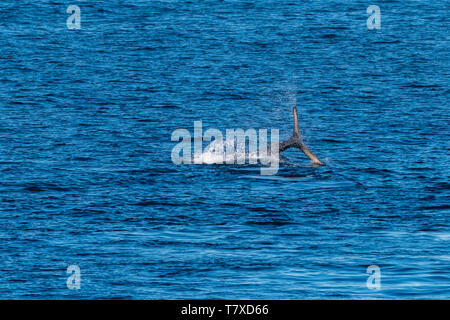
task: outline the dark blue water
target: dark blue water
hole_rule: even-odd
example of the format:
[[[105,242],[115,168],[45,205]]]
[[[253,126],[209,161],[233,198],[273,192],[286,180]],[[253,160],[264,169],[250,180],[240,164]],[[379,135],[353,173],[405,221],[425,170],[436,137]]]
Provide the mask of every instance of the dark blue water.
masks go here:
[[[450,77],[448,1],[277,1],[141,1],[31,1],[1,0],[0,13],[0,298],[75,298],[170,299],[193,298],[273,299],[450,298],[450,169],[449,118]],[[193,132],[193,121],[203,121],[204,128],[278,128],[283,139],[292,133],[291,105],[298,107],[304,141],[328,165],[317,168],[302,167],[310,161],[299,151],[288,150],[277,176],[262,177],[257,168],[241,165],[174,165],[171,160],[171,133],[179,127]],[[373,3],[381,7],[381,30],[366,29],[366,8]],[[67,30],[67,6],[75,4],[81,6],[82,30]],[[381,270],[381,290],[371,290],[366,287],[368,265],[378,265]],[[69,290],[66,285],[68,265],[81,267],[81,290]]]

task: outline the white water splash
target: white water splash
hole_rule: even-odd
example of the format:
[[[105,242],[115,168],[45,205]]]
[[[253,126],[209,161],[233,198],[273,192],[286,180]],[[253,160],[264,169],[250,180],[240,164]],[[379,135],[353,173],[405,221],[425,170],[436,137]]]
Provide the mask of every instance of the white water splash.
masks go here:
[[[236,139],[234,140],[215,140],[209,144],[201,154],[194,154],[194,163],[199,164],[251,164],[264,163],[272,163],[279,160],[277,156],[269,151],[265,153],[257,151],[255,152],[250,152],[238,149],[236,151]]]

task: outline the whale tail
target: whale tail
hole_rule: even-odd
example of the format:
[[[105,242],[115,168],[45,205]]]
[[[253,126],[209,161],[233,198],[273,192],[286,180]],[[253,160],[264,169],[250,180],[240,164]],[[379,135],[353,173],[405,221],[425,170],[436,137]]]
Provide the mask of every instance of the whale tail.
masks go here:
[[[293,116],[294,124],[293,133],[291,137],[287,140],[281,142],[279,146],[279,152],[281,152],[291,148],[297,148],[301,150],[304,154],[310,158],[313,164],[318,165],[326,165],[320,161],[316,155],[306,146],[302,140],[298,124],[298,119],[297,110],[295,106],[293,108]]]

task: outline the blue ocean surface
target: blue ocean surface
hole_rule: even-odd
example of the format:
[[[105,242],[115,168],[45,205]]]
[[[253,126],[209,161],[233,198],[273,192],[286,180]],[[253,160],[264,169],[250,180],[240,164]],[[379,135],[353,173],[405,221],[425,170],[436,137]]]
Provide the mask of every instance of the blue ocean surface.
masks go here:
[[[327,1],[259,0],[153,1],[1,0],[0,13],[0,299],[450,299],[450,102],[450,37],[448,1]],[[297,106],[303,140],[327,166],[308,167],[309,159],[298,150],[287,150],[276,175],[262,176],[257,165],[175,165],[171,159],[173,131],[182,127],[193,133],[194,121],[202,121],[203,129],[252,128],[276,128],[283,140],[292,134],[292,105]],[[381,8],[381,29],[367,29],[367,6],[375,4]],[[79,5],[82,29],[67,29],[68,6]],[[367,285],[367,266],[379,266],[381,286],[374,289]],[[69,290],[67,267],[80,266],[80,289]]]

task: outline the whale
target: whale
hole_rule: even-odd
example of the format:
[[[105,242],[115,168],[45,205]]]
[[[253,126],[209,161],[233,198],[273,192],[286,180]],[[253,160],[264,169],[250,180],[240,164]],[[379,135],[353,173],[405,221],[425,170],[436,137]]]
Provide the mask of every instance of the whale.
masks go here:
[[[176,141],[180,142],[172,149],[171,157],[174,164],[225,164],[244,164],[248,158],[249,164],[256,164],[258,160],[264,165],[271,163],[270,168],[276,167],[278,171],[279,155],[282,152],[292,148],[296,148],[302,151],[313,163],[307,166],[323,166],[325,165],[303,142],[298,123],[298,116],[296,106],[293,106],[293,133],[289,139],[279,142],[279,129],[272,129],[271,134],[271,144],[267,146],[267,129],[260,129],[259,134],[259,144],[260,150],[257,151],[258,135],[255,129],[249,129],[245,131],[242,129],[227,129],[226,140],[218,129],[209,128],[203,135],[201,121],[194,121],[194,157],[192,157],[191,147],[192,139],[190,132],[186,129],[177,129],[172,134],[171,141]],[[209,146],[203,151],[202,141],[210,141]],[[249,140],[249,150],[247,151],[245,146],[247,136]]]
[[[293,106],[293,132],[290,138],[279,143],[278,149],[280,153],[284,151],[292,148],[296,148],[300,150],[311,160],[313,165],[318,166],[323,166],[325,165],[306,145],[303,141],[300,132],[298,124],[298,116],[296,106]]]

